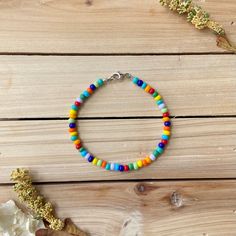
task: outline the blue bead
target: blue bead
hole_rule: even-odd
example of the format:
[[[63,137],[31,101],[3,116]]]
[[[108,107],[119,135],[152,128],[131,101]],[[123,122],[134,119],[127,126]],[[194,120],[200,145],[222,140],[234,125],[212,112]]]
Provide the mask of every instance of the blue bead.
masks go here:
[[[120,165],[116,163],[115,164],[115,169],[114,167],[115,171],[119,171],[119,167]]]
[[[69,126],[71,128],[75,128],[76,127],[76,123],[70,123]]]
[[[85,157],[88,152],[85,150],[81,152],[81,156],[84,157]]]
[[[88,159],[88,162],[92,162],[94,159],[94,158],[91,154]]]
[[[165,121],[164,124],[164,126],[171,126],[171,122],[169,121]]]
[[[77,140],[78,137],[76,136],[71,136],[71,141],[73,141]]]
[[[139,79],[136,77],[133,78],[133,83],[136,84],[137,84],[137,83]]]
[[[159,153],[163,153],[164,149],[163,149],[159,147],[156,149]]]
[[[143,84],[143,81],[142,80],[138,80],[137,84],[140,88]]]
[[[90,87],[93,91],[96,90],[96,86],[93,84],[91,84]]]
[[[143,82],[142,87],[141,85],[142,89],[145,89],[147,85],[147,83]]]
[[[90,96],[89,92],[85,90],[83,93],[83,94],[85,97],[89,97]]]
[[[169,139],[169,136],[166,135],[162,135],[162,139],[167,140]]]
[[[119,171],[123,172],[124,170],[124,166],[123,165],[119,165]]]
[[[160,148],[164,148],[165,146],[165,144],[160,142],[158,145]]]

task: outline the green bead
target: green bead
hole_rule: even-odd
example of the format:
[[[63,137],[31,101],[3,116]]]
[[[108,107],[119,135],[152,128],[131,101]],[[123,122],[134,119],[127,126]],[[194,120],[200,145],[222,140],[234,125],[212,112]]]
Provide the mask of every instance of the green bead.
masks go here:
[[[68,118],[68,123],[76,123],[76,120],[72,118],[70,118],[69,120]]]
[[[82,146],[79,150],[79,152],[81,152],[85,151],[85,148],[83,147]]]
[[[158,97],[158,93],[156,91],[151,95],[155,98],[157,95]]]
[[[133,165],[134,169],[137,170],[139,168],[136,162],[134,162]]]
[[[161,111],[163,113],[165,113],[169,110],[167,108],[163,108]]]
[[[99,159],[97,163],[97,166],[101,166],[102,164],[102,160]]]
[[[72,110],[78,111],[78,106],[77,106],[73,104],[71,107]]]
[[[133,163],[129,163],[128,166],[129,166],[129,170],[133,170],[134,168]]]
[[[104,82],[103,81],[102,79],[99,79],[97,82],[99,86],[102,86]]]
[[[84,101],[86,98],[83,94],[80,94],[80,99]]]
[[[95,87],[98,88],[99,86],[98,81],[94,82]]]
[[[156,157],[160,155],[160,154],[156,149],[153,151],[153,155]]]

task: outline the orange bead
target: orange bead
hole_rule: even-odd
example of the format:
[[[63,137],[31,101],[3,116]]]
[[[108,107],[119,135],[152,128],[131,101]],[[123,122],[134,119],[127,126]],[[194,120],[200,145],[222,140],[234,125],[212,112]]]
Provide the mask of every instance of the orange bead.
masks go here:
[[[170,127],[168,126],[164,126],[164,128],[162,129],[169,131],[170,129]]]
[[[103,161],[101,167],[104,168],[106,167],[107,162],[105,161]]]
[[[77,114],[70,114],[69,117],[73,119],[75,119],[77,116]]]
[[[146,157],[145,160],[149,165],[152,161],[150,158],[151,157]]]
[[[148,93],[151,88],[148,84],[145,89],[146,93],[147,91]]]
[[[93,92],[94,91],[90,88],[88,88],[87,90],[91,95]]]
[[[143,160],[142,161],[143,166],[147,166],[148,164],[146,160],[145,159]]]
[[[76,128],[69,128],[69,132],[75,132],[76,130]]]
[[[80,140],[78,139],[74,141],[74,143],[75,145],[80,144]]]

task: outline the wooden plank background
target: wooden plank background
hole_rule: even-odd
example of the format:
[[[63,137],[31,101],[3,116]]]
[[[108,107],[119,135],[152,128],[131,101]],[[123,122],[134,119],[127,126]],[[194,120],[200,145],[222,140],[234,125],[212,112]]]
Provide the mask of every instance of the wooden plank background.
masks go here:
[[[215,46],[215,36],[209,32],[196,30],[182,18],[164,8],[155,0],[119,0],[115,1],[103,0],[10,0],[0,2],[0,194],[0,202],[16,197],[11,187],[9,176],[13,168],[22,167],[30,169],[34,182],[46,197],[55,204],[58,214],[62,218],[70,217],[80,226],[95,236],[115,235],[120,236],[236,236],[236,208],[236,56],[223,51]],[[173,135],[166,151],[157,161],[147,168],[130,173],[107,172],[86,163],[73,148],[67,133],[67,118],[69,109],[74,100],[87,86],[98,78],[107,76],[119,70],[139,76],[158,89],[163,96],[170,109],[173,123]],[[107,160],[127,162],[136,160],[148,153],[154,148],[161,133],[161,115],[151,98],[128,81],[122,81],[105,86],[88,100],[79,113],[79,123],[80,135],[86,147],[96,155]],[[224,25],[229,37],[236,43],[236,5],[234,0],[219,1],[215,0],[195,0],[211,13],[212,17]]]

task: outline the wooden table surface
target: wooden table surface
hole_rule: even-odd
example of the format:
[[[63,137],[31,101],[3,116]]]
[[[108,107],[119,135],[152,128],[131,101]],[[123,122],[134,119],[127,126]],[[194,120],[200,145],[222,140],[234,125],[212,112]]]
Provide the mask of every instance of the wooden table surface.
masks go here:
[[[31,171],[35,183],[42,192],[56,207],[59,217],[71,217],[81,228],[90,232],[92,236],[236,236],[236,57],[215,47],[215,36],[209,32],[196,30],[182,18],[164,8],[155,0],[14,0],[0,1],[0,195],[0,203],[16,197],[9,179],[10,172],[16,167],[25,167]],[[67,118],[70,107],[76,97],[92,82],[101,77],[105,77],[118,70],[131,73],[140,77],[158,89],[164,97],[173,117],[173,135],[166,151],[158,160],[149,167],[130,173],[107,172],[86,163],[75,150],[69,140]],[[159,138],[162,126],[160,113],[152,100],[128,81],[122,81],[105,86],[89,100],[79,113],[80,136],[90,151],[107,160],[129,162],[139,158],[150,152]],[[236,7],[235,0],[216,1],[218,0],[196,1],[211,13],[212,17],[224,25],[229,37],[236,43]]]

